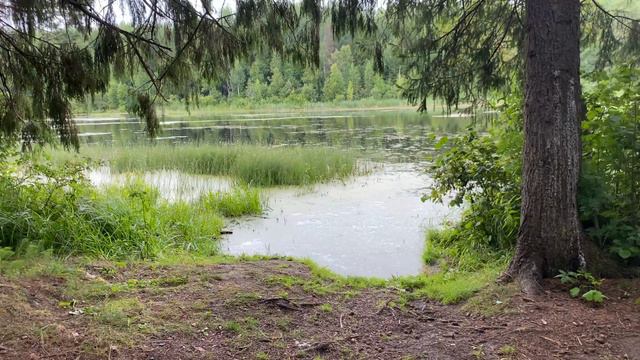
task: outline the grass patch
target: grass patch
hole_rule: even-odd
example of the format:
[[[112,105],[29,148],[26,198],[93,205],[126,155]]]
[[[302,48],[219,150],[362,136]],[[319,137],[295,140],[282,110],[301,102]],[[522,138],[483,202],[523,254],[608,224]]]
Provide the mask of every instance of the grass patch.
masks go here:
[[[124,298],[109,301],[107,302],[96,310],[97,314],[97,319],[100,323],[111,326],[122,328],[128,328],[139,320],[144,310],[144,305],[136,298]]]
[[[205,195],[200,199],[205,207],[213,210],[221,214],[226,217],[237,217],[245,215],[260,215],[263,211],[263,202],[260,193],[258,189],[243,186],[234,188],[229,192],[213,192]]]
[[[502,264],[487,267],[475,272],[464,272],[448,271],[430,275],[410,276],[398,278],[392,281],[399,287],[407,291],[404,295],[406,300],[411,300],[419,298],[428,298],[436,300],[446,304],[458,303],[467,299],[485,287],[490,283],[495,281],[503,269]]]
[[[307,277],[287,275],[275,275],[266,279],[268,283],[274,285],[279,285],[289,289],[295,286],[299,286],[305,291],[317,295],[324,295],[336,293],[340,293],[346,296],[352,296],[359,290],[370,288],[382,288],[388,285],[388,280],[375,278],[348,276],[341,276],[324,267],[320,266],[310,259],[302,259],[282,258],[289,260],[296,261],[307,266],[311,272],[311,276]]]
[[[229,332],[239,335],[244,334],[255,331],[259,326],[259,321],[252,317],[246,317],[239,320],[231,320],[226,322],[222,325],[222,329]]]
[[[232,297],[225,301],[225,306],[233,307],[240,306],[245,306],[256,302],[262,298],[259,293],[251,292],[238,292]]]
[[[327,303],[320,305],[320,307],[319,307],[321,311],[327,313],[331,313],[333,310],[333,306],[330,304]]]
[[[448,227],[443,229],[431,229],[426,232],[425,241],[425,246],[423,251],[422,258],[426,266],[436,266],[442,270],[452,269],[472,272],[483,268],[492,263],[501,262],[505,262],[509,259],[511,254],[501,253],[492,250],[472,242],[464,242],[459,240],[460,232],[457,228]]]
[[[270,147],[250,145],[236,145],[188,144],[179,146],[167,145],[119,147],[86,146],[82,148],[80,156],[107,162],[115,172],[127,172],[161,170],[177,170],[194,174],[229,176],[245,184],[255,186],[306,185],[338,179],[345,179],[358,171],[356,158],[352,152],[336,149],[316,147]],[[54,161],[59,162],[77,158],[77,155],[59,150],[50,152]]]

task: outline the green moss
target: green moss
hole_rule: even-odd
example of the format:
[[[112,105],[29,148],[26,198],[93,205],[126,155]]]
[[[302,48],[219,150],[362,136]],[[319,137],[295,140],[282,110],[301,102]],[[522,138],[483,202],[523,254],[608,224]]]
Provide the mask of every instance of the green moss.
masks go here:
[[[327,303],[320,305],[320,310],[324,312],[329,313],[333,311],[333,306],[330,304]]]
[[[491,316],[516,311],[511,308],[511,298],[521,292],[517,284],[513,283],[501,285],[494,282],[490,282],[487,287],[483,288],[471,297],[467,301],[463,307],[464,311],[485,316]]]
[[[100,323],[121,328],[129,327],[141,317],[145,306],[136,298],[124,298],[122,299],[112,300],[107,302],[96,310],[97,315],[97,319]]]

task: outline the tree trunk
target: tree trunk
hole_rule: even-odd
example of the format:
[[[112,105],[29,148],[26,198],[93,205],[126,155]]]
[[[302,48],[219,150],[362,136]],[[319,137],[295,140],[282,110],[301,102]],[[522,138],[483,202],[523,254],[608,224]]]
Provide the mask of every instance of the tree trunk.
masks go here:
[[[579,73],[580,59],[580,0],[526,0],[526,67],[524,117],[524,142],[521,220],[516,251],[504,278],[519,280],[526,292],[538,292],[540,278],[554,276],[560,270],[573,269],[585,265],[581,247],[582,231],[578,217],[577,194],[581,155],[580,124],[583,114]]]

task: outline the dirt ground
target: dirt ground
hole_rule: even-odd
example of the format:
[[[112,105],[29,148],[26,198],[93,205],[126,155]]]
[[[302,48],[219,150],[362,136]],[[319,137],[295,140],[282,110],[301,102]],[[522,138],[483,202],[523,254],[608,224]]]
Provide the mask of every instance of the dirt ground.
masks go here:
[[[462,305],[443,305],[427,300],[403,301],[401,288],[367,288],[356,290],[324,280],[315,279],[306,266],[293,261],[269,260],[215,265],[182,265],[176,266],[92,264],[83,266],[77,276],[54,271],[47,275],[0,277],[0,359],[7,359],[294,359],[640,359],[640,280],[604,281],[603,291],[608,297],[605,306],[595,307],[570,297],[566,289],[553,281],[547,282],[544,296],[529,299],[514,288],[491,287]]]

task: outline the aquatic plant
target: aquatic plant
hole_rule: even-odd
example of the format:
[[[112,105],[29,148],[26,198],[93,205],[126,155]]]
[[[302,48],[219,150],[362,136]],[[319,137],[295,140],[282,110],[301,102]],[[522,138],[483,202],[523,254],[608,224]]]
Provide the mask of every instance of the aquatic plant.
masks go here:
[[[358,172],[356,157],[353,153],[337,149],[313,147],[271,147],[251,145],[234,145],[190,144],[188,145],[168,145],[116,147],[89,146],[82,148],[80,155],[96,160],[102,160],[109,164],[113,171],[124,172],[171,169],[196,174],[230,176],[247,185],[256,186],[306,185],[338,179],[344,179]],[[68,160],[76,155],[53,150],[52,157],[58,161]]]

